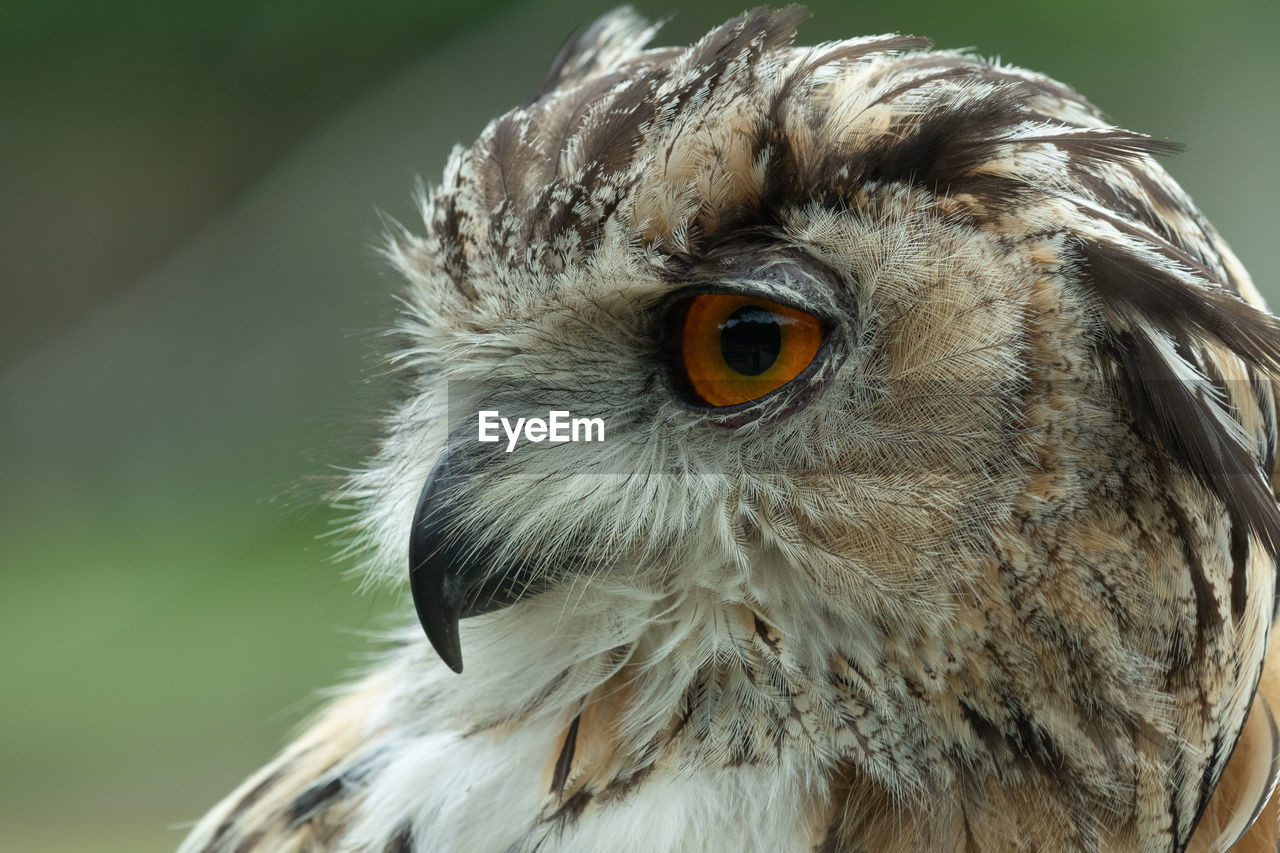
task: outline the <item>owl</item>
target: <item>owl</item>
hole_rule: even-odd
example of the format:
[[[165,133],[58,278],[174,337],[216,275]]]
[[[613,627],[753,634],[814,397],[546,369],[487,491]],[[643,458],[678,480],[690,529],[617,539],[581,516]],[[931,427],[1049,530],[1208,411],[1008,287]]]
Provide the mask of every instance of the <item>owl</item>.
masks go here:
[[[421,197],[422,226],[389,228],[384,256],[408,284],[392,360],[406,380],[377,455],[342,495],[359,508],[353,536],[373,578],[405,587],[405,629],[368,675],[340,691],[302,735],[195,826],[182,853],[249,851],[1145,851],[1275,851],[1280,835],[1275,789],[1280,742],[1268,698],[1280,695],[1270,642],[1280,527],[1275,487],[1280,330],[1236,257],[1154,158],[1172,146],[1114,126],[1072,89],[1037,74],[895,35],[792,47],[803,9],[747,11],[687,48],[645,48],[657,29],[625,9],[605,16],[564,47],[535,95],[450,156],[441,182]]]

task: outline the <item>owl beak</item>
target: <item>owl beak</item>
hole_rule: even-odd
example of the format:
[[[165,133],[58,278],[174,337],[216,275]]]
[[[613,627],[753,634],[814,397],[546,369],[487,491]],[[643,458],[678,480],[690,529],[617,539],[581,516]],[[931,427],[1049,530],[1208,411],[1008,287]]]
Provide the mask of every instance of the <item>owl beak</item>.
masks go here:
[[[431,472],[421,493],[413,521],[409,553],[410,585],[417,614],[428,639],[439,656],[454,672],[461,673],[463,668],[458,628],[460,620],[510,606],[531,589],[529,567],[519,563],[495,572],[492,548],[480,546],[455,531],[463,527],[459,522],[457,495],[465,476],[445,451]]]

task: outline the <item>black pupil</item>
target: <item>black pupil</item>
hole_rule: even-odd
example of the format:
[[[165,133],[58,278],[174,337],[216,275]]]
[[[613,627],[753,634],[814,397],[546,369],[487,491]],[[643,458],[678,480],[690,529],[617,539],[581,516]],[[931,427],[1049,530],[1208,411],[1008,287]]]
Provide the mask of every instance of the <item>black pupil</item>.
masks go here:
[[[762,374],[772,366],[780,353],[782,333],[778,315],[760,307],[747,305],[734,311],[721,326],[720,344],[723,357],[727,365],[739,374],[750,376]]]

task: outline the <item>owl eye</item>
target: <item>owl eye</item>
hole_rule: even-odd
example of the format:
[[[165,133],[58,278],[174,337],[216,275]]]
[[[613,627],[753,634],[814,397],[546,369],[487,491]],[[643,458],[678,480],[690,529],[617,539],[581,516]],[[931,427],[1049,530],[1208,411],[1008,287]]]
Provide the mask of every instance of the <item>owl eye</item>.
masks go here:
[[[732,406],[758,399],[783,386],[802,373],[814,359],[825,337],[824,325],[817,317],[767,300],[736,294],[712,293],[698,295],[687,301],[682,320],[678,324],[680,344],[678,366],[687,381],[687,387],[701,403],[715,407]]]

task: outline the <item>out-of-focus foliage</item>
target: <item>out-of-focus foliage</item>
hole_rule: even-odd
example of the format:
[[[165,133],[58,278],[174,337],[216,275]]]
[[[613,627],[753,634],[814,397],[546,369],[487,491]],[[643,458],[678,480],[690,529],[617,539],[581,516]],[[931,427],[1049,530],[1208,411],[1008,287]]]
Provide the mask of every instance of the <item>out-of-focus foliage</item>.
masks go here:
[[[320,499],[367,450],[391,390],[377,353],[397,287],[375,260],[380,208],[412,224],[414,177],[437,178],[451,144],[472,139],[486,120],[523,99],[569,31],[614,4],[571,0],[456,4],[425,0],[387,2],[51,3],[13,0],[0,5],[0,414],[0,665],[6,682],[0,715],[0,820],[7,850],[161,851],[181,837],[170,825],[193,819],[273,751],[326,687],[377,646],[362,634],[396,624],[397,591],[358,595],[323,537],[339,519]],[[1241,255],[1273,302],[1271,200],[1280,195],[1274,157],[1280,6],[1266,0],[1060,3],[822,0],[800,34],[808,42],[890,30],[913,32],[1042,71],[1074,85],[1126,126],[1189,145],[1169,166]],[[718,0],[679,10],[658,40],[685,43],[741,7]],[[641,11],[661,17],[674,5],[644,0]]]
[[[33,312],[0,314],[0,363],[63,328],[65,300],[74,299],[88,308],[99,304],[194,230],[310,130],[384,78],[511,0],[476,0],[465,5],[434,0],[392,0],[371,5],[351,0],[310,4],[253,0],[172,3],[138,0],[97,4],[74,0],[10,0],[0,15],[0,114],[6,117],[0,139],[0,174],[6,175],[0,197],[0,240],[6,273],[19,281],[40,282],[25,297]]]

